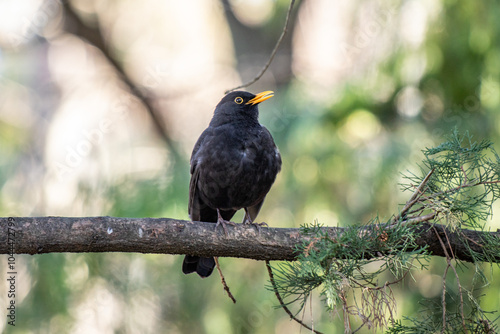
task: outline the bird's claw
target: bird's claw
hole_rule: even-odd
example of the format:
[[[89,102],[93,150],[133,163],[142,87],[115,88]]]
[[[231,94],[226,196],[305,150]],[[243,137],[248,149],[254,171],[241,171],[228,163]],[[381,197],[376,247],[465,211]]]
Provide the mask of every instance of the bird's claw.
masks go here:
[[[262,225],[263,226],[268,227],[270,226],[266,223],[265,222],[259,223],[254,222],[246,220],[245,223],[246,224],[250,225],[255,226],[259,234],[260,234],[261,230]]]
[[[218,214],[218,219],[215,227],[215,231],[217,231],[218,226],[221,225],[223,228],[225,235],[228,236],[228,233],[226,225],[236,226],[237,225],[233,222],[223,219],[221,215],[220,214],[219,210],[217,210]]]
[[[229,221],[222,219],[223,220],[218,220],[215,227],[215,230],[217,230],[217,228],[220,224],[223,228],[224,232],[227,237],[228,235],[227,229],[226,225],[236,226],[236,224],[230,221]]]

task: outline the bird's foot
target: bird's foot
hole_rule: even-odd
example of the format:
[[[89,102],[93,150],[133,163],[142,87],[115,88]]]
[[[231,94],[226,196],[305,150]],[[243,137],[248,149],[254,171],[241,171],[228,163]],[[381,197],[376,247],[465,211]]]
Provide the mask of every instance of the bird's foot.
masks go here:
[[[215,227],[215,231],[217,231],[218,226],[221,225],[223,228],[225,235],[228,236],[227,228],[226,225],[236,226],[237,225],[233,222],[223,219],[218,209],[217,211],[218,215],[218,219]]]
[[[248,224],[256,227],[260,235],[262,225],[263,226],[267,227],[269,226],[268,224],[264,222],[260,223],[253,222],[247,212],[246,218],[244,222],[244,224]]]

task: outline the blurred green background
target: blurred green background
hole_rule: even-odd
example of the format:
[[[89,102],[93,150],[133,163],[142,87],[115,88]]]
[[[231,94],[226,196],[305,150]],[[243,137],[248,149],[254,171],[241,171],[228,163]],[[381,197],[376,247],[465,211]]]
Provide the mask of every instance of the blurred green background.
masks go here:
[[[169,217],[187,220],[189,160],[193,144],[206,126],[224,91],[252,79],[265,63],[281,32],[289,2],[266,0],[131,1],[103,0],[58,2],[2,0],[0,4],[0,216],[72,216]],[[411,195],[400,191],[401,171],[416,170],[424,148],[439,144],[453,129],[468,130],[477,140],[488,138],[500,147],[500,4],[496,1],[353,1],[307,0],[296,2],[289,31],[273,63],[262,79],[247,89],[253,93],[273,89],[276,97],[260,105],[260,121],[271,131],[283,156],[283,168],[257,219],[275,227],[296,227],[308,223],[345,226],[367,222],[374,217],[388,218]],[[180,273],[182,256],[130,254],[69,254],[17,255],[17,327],[7,326],[5,316],[0,317],[0,331],[11,333],[298,333],[302,330],[277,305],[274,294],[266,289],[268,281],[264,263],[243,259],[220,259],[227,282],[238,302],[234,306],[223,291],[217,273],[206,279]],[[418,314],[420,305],[440,303],[444,259],[435,258],[428,271],[417,271],[394,291],[397,298],[397,318]],[[342,314],[326,314],[319,296],[313,295],[303,315],[304,321],[327,333],[343,333]],[[500,308],[499,270],[485,266],[491,285],[483,289],[484,282],[474,283],[483,308],[494,312]],[[147,99],[172,142],[168,146],[150,115],[108,60],[113,59],[137,92]],[[0,255],[0,316],[7,307],[7,258]],[[453,277],[449,277],[449,308],[456,308],[457,297]],[[462,284],[471,289],[474,267],[463,268]],[[487,225],[494,231],[500,224],[496,215]]]

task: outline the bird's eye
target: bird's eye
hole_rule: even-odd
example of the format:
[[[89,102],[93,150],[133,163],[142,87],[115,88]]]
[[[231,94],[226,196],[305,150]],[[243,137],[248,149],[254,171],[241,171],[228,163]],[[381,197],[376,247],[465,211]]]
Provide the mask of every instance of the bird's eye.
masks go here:
[[[239,97],[236,97],[234,101],[235,103],[240,104],[243,102],[243,98]]]

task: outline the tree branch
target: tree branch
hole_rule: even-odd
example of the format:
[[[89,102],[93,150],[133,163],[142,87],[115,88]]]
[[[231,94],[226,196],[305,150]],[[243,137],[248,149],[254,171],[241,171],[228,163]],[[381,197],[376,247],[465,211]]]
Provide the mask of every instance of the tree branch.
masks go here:
[[[221,229],[215,232],[215,223],[194,222],[167,218],[128,218],[106,217],[16,217],[12,218],[0,218],[0,254],[39,254],[57,252],[127,252],[173,254],[187,254],[201,256],[237,257],[259,260],[281,260],[294,261],[297,256],[296,247],[305,242],[309,243],[312,238],[302,234],[298,228],[261,228],[259,233],[255,227],[246,225],[228,226],[228,233],[226,237]],[[420,247],[426,247],[432,255],[446,257],[438,237],[448,238],[456,259],[473,262],[468,247],[479,253],[483,252],[482,245],[484,238],[493,236],[500,239],[500,232],[485,232],[462,229],[451,230],[442,225],[435,225],[426,222],[413,227],[418,235],[415,242]],[[333,237],[343,233],[347,228],[333,227],[322,227]],[[380,256],[380,250],[374,249],[371,256]],[[500,264],[500,253],[493,260]],[[469,245],[463,245],[463,236],[468,241]],[[436,234],[430,227],[435,227]]]
[[[293,314],[287,306],[280,294],[277,287],[272,270],[272,268],[269,261],[266,260],[266,265],[271,284],[276,297],[280,304],[280,305],[284,310],[290,317],[292,319],[298,323],[303,327],[317,334],[322,334],[322,333],[310,327],[293,315]]]

